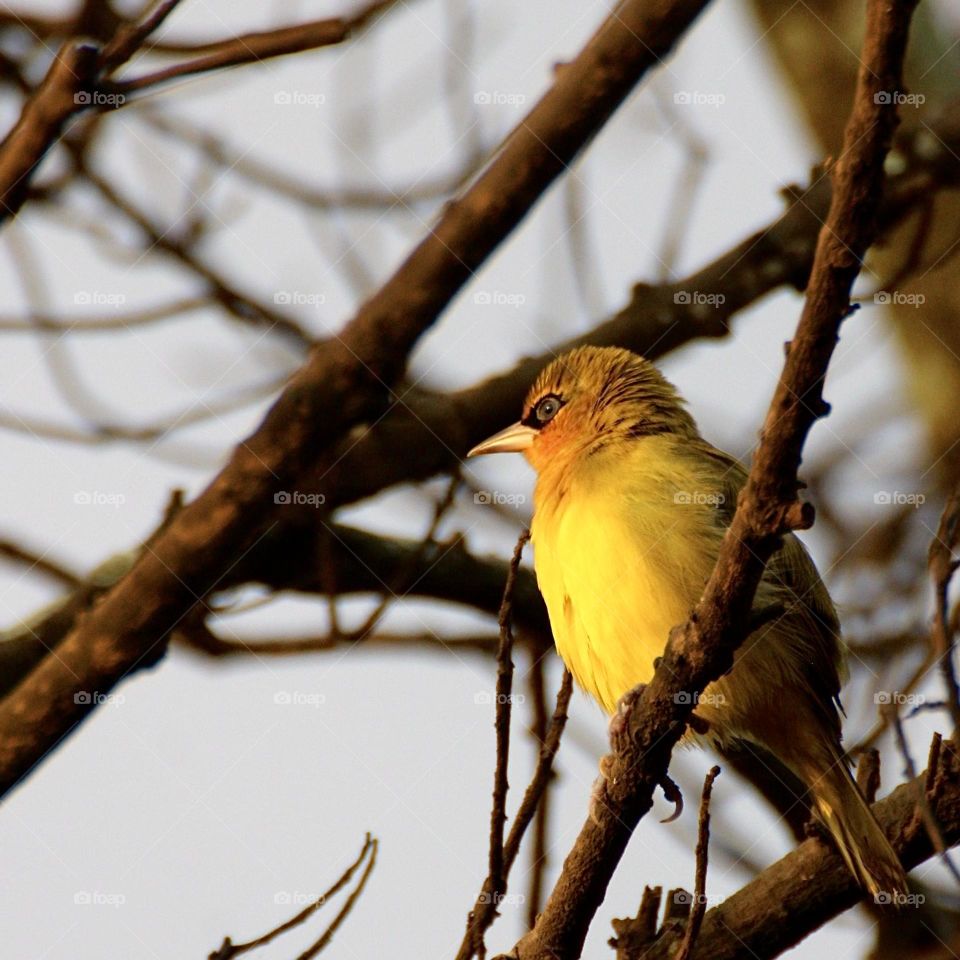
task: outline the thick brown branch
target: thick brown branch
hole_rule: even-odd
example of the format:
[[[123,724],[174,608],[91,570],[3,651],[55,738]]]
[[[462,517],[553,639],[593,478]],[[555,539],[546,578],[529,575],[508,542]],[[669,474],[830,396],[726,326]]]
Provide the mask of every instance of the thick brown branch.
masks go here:
[[[385,538],[347,526],[324,523],[309,509],[272,528],[225,576],[218,586],[222,591],[248,583],[261,584],[275,590],[324,595],[333,589],[337,595],[382,593],[393,583],[398,596],[416,596],[469,606],[495,617],[498,613],[509,568],[502,560],[472,556],[462,540],[425,545],[419,541]],[[101,566],[72,594],[19,629],[0,636],[0,695],[9,691],[53,650],[110,588],[133,567],[136,553],[121,554]],[[546,611],[531,570],[519,568],[513,590],[513,618],[537,657],[552,647]],[[209,633],[202,637],[192,628],[185,639],[199,652],[217,657],[264,650],[269,645],[225,640]],[[333,649],[337,638],[309,638],[268,642],[274,653]],[[325,557],[337,572],[335,582],[329,583],[323,575]],[[493,643],[484,648],[492,652],[497,648]]]
[[[18,121],[0,145],[0,224],[17,213],[26,198],[32,174],[51,146],[57,139],[71,116],[84,107],[83,91],[88,90],[98,67],[98,48],[86,43],[68,42],[61,47],[42,83],[25,104]]]
[[[314,348],[309,361],[294,377],[256,432],[237,447],[229,463],[198,498],[184,509],[128,573],[69,635],[0,705],[0,793],[10,789],[91,710],[75,696],[82,690],[106,692],[139,663],[162,656],[169,634],[198,601],[219,587],[226,575],[273,525],[274,495],[291,487],[352,428],[375,421],[391,405],[390,388],[401,377],[409,351],[455,294],[609,118],[642,76],[662,59],[708,0],[634,0],[621,4],[521,122],[476,182],[448,207],[433,230],[336,338]]]

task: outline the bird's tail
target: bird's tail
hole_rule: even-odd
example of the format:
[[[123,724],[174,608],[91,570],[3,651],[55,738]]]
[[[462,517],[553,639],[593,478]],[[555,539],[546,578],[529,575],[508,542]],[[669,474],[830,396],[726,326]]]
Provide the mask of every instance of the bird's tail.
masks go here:
[[[850,871],[879,904],[899,904],[908,892],[905,872],[897,855],[843,762],[838,762],[807,780],[812,789],[815,809],[829,831]]]

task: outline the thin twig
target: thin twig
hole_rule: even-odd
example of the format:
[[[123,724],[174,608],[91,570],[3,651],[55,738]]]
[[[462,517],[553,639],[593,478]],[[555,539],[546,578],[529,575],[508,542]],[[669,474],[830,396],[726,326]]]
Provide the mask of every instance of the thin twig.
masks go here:
[[[514,818],[513,824],[503,848],[504,875],[508,876],[517,856],[525,833],[541,801],[553,774],[553,764],[567,719],[567,713],[573,688],[572,674],[565,670],[548,731],[542,744],[537,766]],[[490,879],[488,875],[467,921],[467,929],[457,954],[457,960],[467,960],[476,954],[475,944],[478,940],[482,943],[483,934],[496,917],[496,899],[490,893]]]
[[[118,81],[108,86],[110,91],[125,95],[146,90],[174,79],[252,63],[326,46],[342,43],[386,9],[394,4],[397,0],[378,0],[351,17],[328,18],[263,32],[249,33],[206,45],[202,56],[137,77]]]
[[[355,860],[332,886],[292,918],[260,937],[245,943],[235,944],[227,937],[219,949],[209,954],[209,960],[228,960],[254,949],[267,944],[284,933],[300,925],[321,908],[336,894],[348,884],[353,875],[369,854],[367,866],[358,885],[344,907],[321,938],[329,937],[352,907],[363,888],[375,861],[378,841],[368,833],[360,853]]]
[[[35,572],[40,573],[62,585],[72,589],[78,588],[82,582],[82,578],[59,563],[51,559],[44,554],[35,553],[22,545],[10,540],[0,540],[0,557],[27,566],[27,572]]]
[[[919,785],[917,791],[918,796],[916,818],[923,823],[932,846],[940,856],[942,861],[957,883],[960,884],[960,872],[950,857],[941,826],[932,809],[924,785]],[[909,749],[896,705],[891,705],[887,708],[890,715],[890,724],[895,734],[897,743],[905,765],[905,772],[910,780],[917,780],[916,768]],[[907,828],[914,831],[919,823],[915,825]]]
[[[513,553],[499,616],[500,638],[497,660],[496,701],[495,707],[496,761],[491,817],[488,880],[491,895],[495,901],[503,894],[506,884],[504,857],[504,838],[508,784],[510,725],[512,710],[512,684],[514,665],[511,658],[514,641],[511,621],[513,590],[524,547],[530,537],[530,530],[524,530],[519,537]],[[474,946],[479,957],[484,957],[483,931],[478,928]]]
[[[952,557],[960,541],[960,483],[949,496],[940,521],[937,533],[930,546],[928,566],[933,584],[935,605],[931,636],[932,653],[937,658],[943,678],[955,736],[960,735],[960,693],[953,661],[954,651],[954,637],[949,615],[948,598],[951,580],[960,563]]]
[[[100,57],[100,64],[107,75],[124,64],[141,48],[144,43],[163,23],[182,0],[162,0],[141,22],[122,26],[104,49]]]
[[[418,570],[427,551],[435,545],[437,531],[442,520],[453,504],[461,481],[459,469],[451,475],[444,495],[436,502],[430,524],[416,551],[408,557],[404,565],[398,569],[393,579],[386,584],[380,600],[361,626],[340,638],[335,631],[339,629],[337,618],[331,620],[331,635],[333,640],[359,641],[364,639],[374,631],[385,613],[394,600],[401,598],[409,590],[417,584]]]
[[[710,813],[709,808],[713,784],[720,772],[720,766],[713,766],[705,777],[701,799],[697,845],[696,851],[695,886],[694,899],[682,942],[674,960],[689,960],[700,930],[706,909],[706,896],[705,892],[708,857]]]
[[[540,909],[548,849],[550,792],[549,783],[536,810],[533,823],[527,898],[527,924],[532,926]],[[542,745],[547,735],[549,721],[547,707],[545,683],[545,656],[532,648],[530,654],[532,661],[527,677],[527,683],[531,704],[531,724],[529,732],[535,744]]]
[[[378,849],[378,841],[374,839],[372,845],[369,859],[356,887],[347,899],[340,911],[318,940],[298,957],[297,960],[310,960],[318,954],[330,943],[334,934],[352,910],[364,889],[375,865]]]

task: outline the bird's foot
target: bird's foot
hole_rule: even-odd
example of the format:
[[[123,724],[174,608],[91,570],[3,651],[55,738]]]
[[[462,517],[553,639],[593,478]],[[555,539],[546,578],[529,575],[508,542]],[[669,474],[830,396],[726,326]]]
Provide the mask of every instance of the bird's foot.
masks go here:
[[[711,729],[711,725],[709,721],[694,711],[689,715],[688,722],[689,727],[697,734],[704,736],[708,734]]]
[[[623,743],[624,739],[629,735],[629,716],[633,706],[642,695],[645,685],[641,684],[626,692],[618,701],[616,710],[610,719],[608,731],[611,746],[616,752]]]
[[[828,829],[824,823],[815,815],[811,815],[804,825],[804,833],[807,838],[814,838],[828,845],[834,842]]]
[[[589,816],[594,824],[599,824],[599,815],[600,809],[606,806],[607,787],[612,775],[612,766],[615,761],[612,756],[602,756],[599,762],[599,775],[594,782],[591,789],[589,804]]]
[[[679,818],[683,811],[684,805],[683,797],[679,787],[666,773],[660,783],[661,789],[663,790],[665,799],[674,804],[674,810],[671,815],[659,821],[664,824],[673,822]]]

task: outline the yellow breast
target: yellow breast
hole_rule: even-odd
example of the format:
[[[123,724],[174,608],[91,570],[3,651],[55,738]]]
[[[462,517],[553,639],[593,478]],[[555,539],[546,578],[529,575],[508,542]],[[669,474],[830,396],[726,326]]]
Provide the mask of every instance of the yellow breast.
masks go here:
[[[606,453],[564,473],[541,472],[536,491],[532,536],[537,579],[547,606],[557,650],[575,678],[610,713],[627,690],[653,676],[654,660],[662,654],[670,629],[683,621],[698,598],[715,559],[719,539],[711,513],[715,509],[702,494],[703,479],[686,476],[667,456],[669,451],[656,437],[643,441],[643,460],[636,460],[636,450],[624,457]]]

